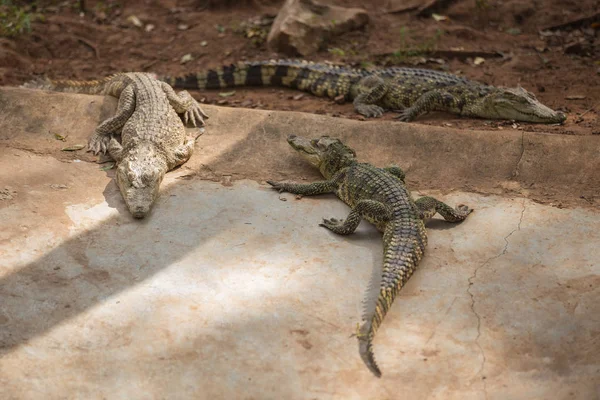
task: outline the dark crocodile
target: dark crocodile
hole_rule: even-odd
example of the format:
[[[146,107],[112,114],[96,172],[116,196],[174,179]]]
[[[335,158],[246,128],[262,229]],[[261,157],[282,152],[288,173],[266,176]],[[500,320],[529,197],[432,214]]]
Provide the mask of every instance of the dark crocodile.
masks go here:
[[[289,144],[313,165],[319,168],[326,180],[307,184],[286,183],[267,181],[270,185],[279,190],[302,195],[314,195],[326,193],[334,193],[353,209],[345,220],[325,219],[320,225],[338,234],[346,235],[354,232],[362,218],[374,224],[383,234],[384,253],[383,270],[379,293],[375,308],[367,315],[365,323],[359,336],[363,341],[364,346],[362,354],[369,369],[378,377],[382,375],[375,361],[373,351],[373,340],[377,331],[398,293],[408,280],[415,270],[424,253],[427,242],[427,237],[424,222],[438,213],[447,221],[456,223],[463,220],[473,211],[464,205],[460,205],[455,209],[431,197],[423,197],[414,201],[404,183],[404,172],[398,167],[378,168],[366,163],[360,163],[356,160],[354,151],[337,139],[326,136],[313,140],[291,135],[288,139]]]
[[[375,70],[355,69],[297,60],[244,62],[181,77],[159,77],[174,87],[190,89],[219,89],[240,86],[258,86],[265,85],[289,87],[321,96],[352,101],[357,112],[366,117],[378,117],[386,110],[399,111],[399,120],[410,121],[429,111],[443,111],[470,117],[512,120],[541,123],[563,123],[566,119],[565,114],[553,110],[538,101],[534,95],[521,87],[509,88],[491,86],[451,74],[433,70],[395,67]]]

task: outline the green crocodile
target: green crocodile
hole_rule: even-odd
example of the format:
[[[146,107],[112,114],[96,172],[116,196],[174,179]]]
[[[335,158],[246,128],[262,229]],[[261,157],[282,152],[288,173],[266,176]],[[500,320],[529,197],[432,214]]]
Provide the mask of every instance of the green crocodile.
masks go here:
[[[337,139],[326,136],[311,140],[293,135],[288,137],[288,143],[314,166],[318,168],[326,180],[308,184],[286,183],[267,181],[271,186],[278,190],[303,195],[314,195],[326,193],[334,193],[353,209],[345,220],[325,219],[320,225],[338,234],[347,235],[353,233],[363,218],[374,224],[383,234],[384,252],[383,270],[379,293],[375,309],[366,316],[362,332],[358,335],[364,346],[361,353],[369,369],[378,377],[382,375],[375,361],[373,351],[373,339],[385,316],[398,293],[415,270],[424,253],[427,242],[427,238],[424,222],[438,213],[448,222],[458,222],[464,220],[473,210],[462,204],[455,209],[431,197],[422,197],[414,201],[404,183],[404,172],[398,167],[379,168],[357,161],[355,152]]]
[[[427,112],[434,111],[444,111],[464,116],[491,119],[501,119],[540,123],[563,123],[566,119],[565,114],[551,109],[537,100],[535,95],[520,87],[513,88],[495,87],[447,73],[432,70],[394,67],[376,70],[355,69],[296,60],[243,62],[218,69],[180,77],[159,77],[174,87],[190,89],[218,89],[239,86],[258,86],[265,85],[289,87],[321,96],[353,102],[356,111],[366,117],[380,117],[385,110],[399,111],[398,118],[403,121],[410,121]]]

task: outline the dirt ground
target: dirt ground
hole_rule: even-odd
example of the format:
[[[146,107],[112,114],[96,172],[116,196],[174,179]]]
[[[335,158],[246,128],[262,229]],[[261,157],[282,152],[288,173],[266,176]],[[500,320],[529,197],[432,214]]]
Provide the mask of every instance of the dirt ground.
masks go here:
[[[421,4],[424,0],[402,1],[374,0],[365,6],[372,20],[367,28],[336,39],[320,52],[307,58],[314,61],[327,61],[357,65],[402,65],[445,70],[490,84],[510,86],[520,85],[536,93],[541,101],[552,108],[567,112],[570,116],[562,127],[519,123],[518,130],[583,135],[600,134],[600,32],[598,22],[540,34],[541,29],[596,14],[600,3],[596,0],[479,1],[460,0],[438,13],[449,18],[442,21],[416,17],[416,11],[390,12],[407,6]],[[121,2],[108,0],[104,2],[86,1],[84,13],[80,12],[73,1],[47,5],[38,9],[45,17],[33,22],[31,33],[12,38],[0,38],[0,85],[18,85],[40,74],[56,78],[90,79],[121,71],[141,70],[173,75],[185,74],[242,60],[257,60],[285,57],[267,49],[256,37],[248,38],[240,31],[246,21],[276,14],[283,1],[228,2],[236,5],[207,5],[207,1],[135,1]],[[358,119],[351,106],[281,88],[249,88],[236,90],[234,95],[224,97],[218,90],[193,94],[201,101],[225,106],[300,111]],[[468,129],[500,130],[513,123],[465,119],[445,114],[431,114],[418,119],[417,123]],[[475,65],[473,54],[469,57],[447,54],[459,51],[490,52],[483,63]],[[362,6],[362,1],[332,1],[343,6]],[[191,54],[192,61],[180,63],[185,54]],[[397,51],[415,56],[392,56]],[[392,119],[394,115],[388,112],[382,119]]]

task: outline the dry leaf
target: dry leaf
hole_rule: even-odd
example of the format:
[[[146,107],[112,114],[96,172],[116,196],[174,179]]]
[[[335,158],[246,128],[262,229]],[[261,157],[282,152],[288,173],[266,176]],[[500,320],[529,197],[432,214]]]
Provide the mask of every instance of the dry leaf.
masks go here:
[[[193,60],[193,57],[191,53],[188,53],[181,57],[180,63],[183,64],[187,63],[188,62]]]
[[[72,146],[63,148],[61,151],[77,151],[82,149],[86,146],[84,145],[74,145]]]
[[[127,21],[131,22],[134,26],[138,27],[142,27],[143,25],[143,24],[140,19],[137,16],[133,15],[132,15],[127,18]]]
[[[105,171],[112,169],[115,165],[114,161],[113,163],[110,163],[106,166],[100,168],[100,170]]]
[[[234,91],[227,92],[223,92],[219,93],[219,96],[224,97],[228,97],[232,96],[236,93],[235,89]]]
[[[433,13],[432,12],[432,16],[437,22],[449,20],[450,19],[446,16]]]

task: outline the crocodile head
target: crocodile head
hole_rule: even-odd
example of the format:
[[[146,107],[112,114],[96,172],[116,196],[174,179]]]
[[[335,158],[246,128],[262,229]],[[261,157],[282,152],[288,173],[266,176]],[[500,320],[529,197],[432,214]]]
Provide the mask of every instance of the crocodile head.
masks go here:
[[[127,206],[132,215],[136,218],[144,218],[150,211],[154,202],[158,196],[160,184],[167,170],[167,165],[152,146],[139,146],[135,150],[124,156],[118,166],[116,175],[117,183]]]
[[[515,88],[497,88],[482,98],[479,105],[475,104],[473,109],[480,117],[512,120],[539,123],[562,123],[567,119],[564,113],[553,110],[538,101],[534,94],[519,86]]]
[[[331,178],[338,170],[356,162],[356,154],[353,149],[345,145],[338,139],[327,136],[323,136],[317,139],[309,139],[294,135],[290,135],[287,139],[288,142],[293,148],[313,165],[319,169],[325,178]]]

